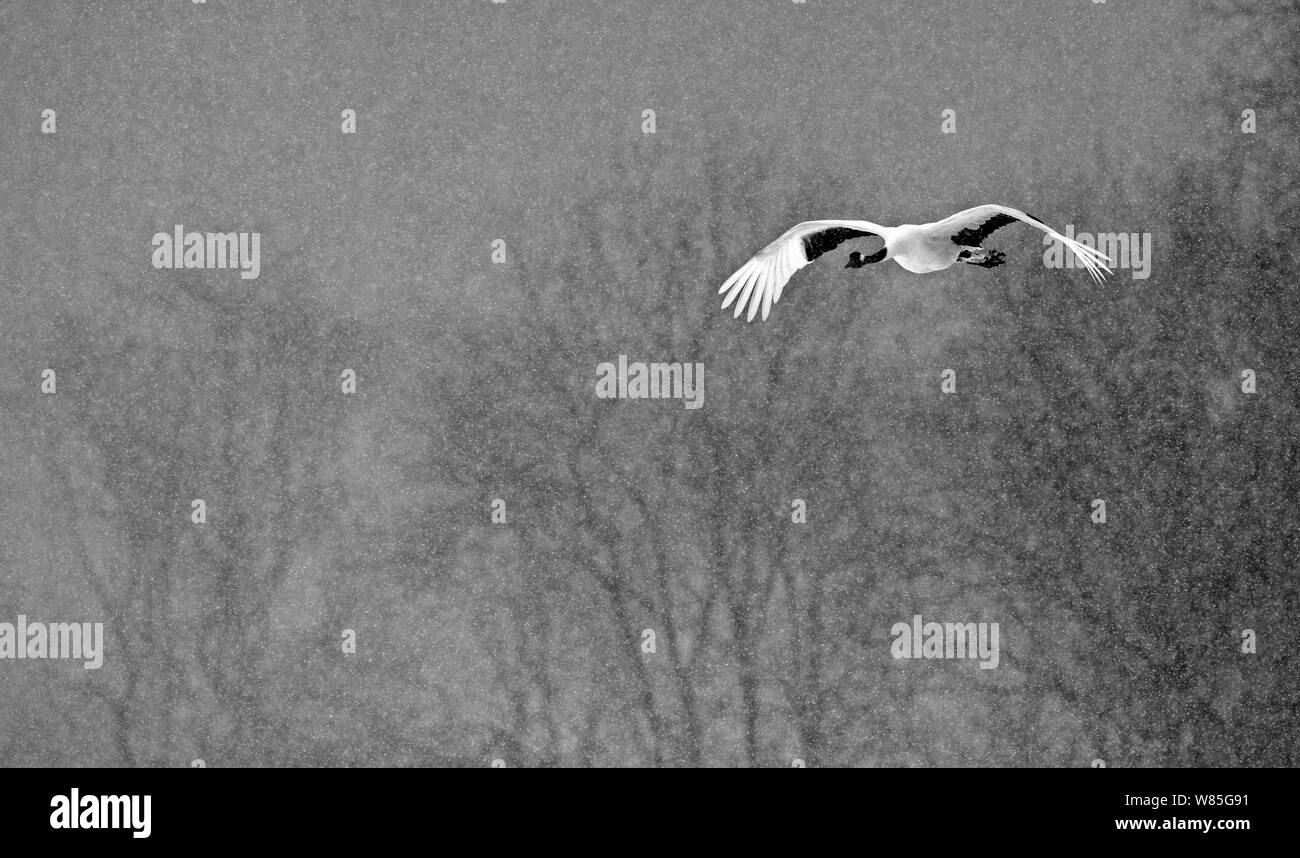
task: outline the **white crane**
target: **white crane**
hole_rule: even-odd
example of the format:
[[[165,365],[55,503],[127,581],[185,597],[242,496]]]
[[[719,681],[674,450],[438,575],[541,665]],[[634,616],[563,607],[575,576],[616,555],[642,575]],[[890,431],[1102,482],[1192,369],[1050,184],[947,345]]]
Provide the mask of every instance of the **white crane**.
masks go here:
[[[822,220],[799,223],[764,248],[725,281],[718,294],[727,293],[722,309],[736,301],[735,318],[748,306],[748,322],[758,314],[766,321],[772,305],[778,301],[785,285],[796,271],[847,240],[872,236],[884,239],[884,248],[866,257],[854,250],[845,268],[856,268],[891,258],[909,272],[924,273],[943,270],[958,262],[988,268],[1004,263],[1005,253],[982,248],[983,239],[1000,227],[1018,221],[1032,225],[1063,244],[1073,252],[1098,283],[1110,272],[1107,256],[1053,230],[1033,216],[1013,208],[989,204],[968,209],[937,222],[922,225],[904,224],[893,228],[866,221],[842,220]]]

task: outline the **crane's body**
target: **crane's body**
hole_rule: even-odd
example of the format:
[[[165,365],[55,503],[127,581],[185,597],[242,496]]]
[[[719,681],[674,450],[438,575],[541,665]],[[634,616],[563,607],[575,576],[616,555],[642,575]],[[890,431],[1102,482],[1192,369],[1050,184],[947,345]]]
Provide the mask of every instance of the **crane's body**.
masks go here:
[[[929,273],[947,268],[956,262],[962,248],[944,236],[928,232],[923,225],[903,224],[893,229],[891,238],[886,241],[887,259],[892,259],[906,270],[915,273]]]

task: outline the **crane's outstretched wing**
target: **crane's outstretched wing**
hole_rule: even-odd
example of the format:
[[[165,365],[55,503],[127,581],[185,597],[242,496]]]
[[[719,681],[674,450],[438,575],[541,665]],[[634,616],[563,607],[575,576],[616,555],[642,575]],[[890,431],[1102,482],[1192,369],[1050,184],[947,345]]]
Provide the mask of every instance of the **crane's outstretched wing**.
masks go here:
[[[1055,231],[1036,218],[1022,211],[1001,205],[990,204],[971,208],[934,223],[926,225],[926,229],[950,237],[954,243],[964,246],[978,247],[989,234],[1003,226],[1018,221],[1034,226],[1062,243],[1078,257],[1095,280],[1099,283],[1112,271],[1105,264],[1112,261],[1103,254]]]
[[[839,220],[821,220],[799,223],[761,250],[727,279],[717,293],[728,293],[722,305],[723,310],[736,300],[735,317],[739,317],[748,303],[747,321],[752,321],[761,309],[761,317],[766,321],[772,304],[778,301],[784,287],[795,272],[845,241],[862,236],[887,237],[889,228],[865,221]]]

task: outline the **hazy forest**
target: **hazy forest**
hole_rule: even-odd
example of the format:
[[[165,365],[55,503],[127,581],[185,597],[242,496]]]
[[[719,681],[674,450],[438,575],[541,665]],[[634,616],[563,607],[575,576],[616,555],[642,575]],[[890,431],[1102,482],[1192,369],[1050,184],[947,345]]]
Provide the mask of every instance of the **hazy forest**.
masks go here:
[[[273,124],[251,126],[248,163],[201,131],[226,96],[210,73],[181,74],[178,114],[198,130],[170,145],[86,132],[68,107],[51,154],[32,129],[6,130],[0,251],[6,261],[0,399],[0,614],[104,621],[108,648],[102,670],[55,662],[0,662],[0,765],[251,766],[687,766],[1091,766],[1297,765],[1300,684],[1297,566],[1300,169],[1300,4],[1190,3],[1170,41],[1204,61],[1208,83],[1161,95],[1206,130],[1153,160],[1126,157],[1122,128],[1074,128],[1087,156],[1060,161],[1049,150],[994,160],[982,178],[925,198],[891,183],[889,164],[831,142],[814,147],[744,130],[749,119],[719,114],[707,139],[638,131],[639,100],[605,157],[531,187],[492,190],[472,171],[435,183],[419,176],[423,157],[474,158],[475,145],[398,129],[357,168],[332,136],[275,143]],[[846,246],[798,274],[767,322],[747,324],[718,307],[717,285],[752,252],[798,220],[832,216],[914,223],[982,202],[1018,203],[1053,224],[1152,232],[1152,276],[1093,285],[1082,272],[1045,269],[1041,236],[1024,227],[997,234],[1009,265],[915,277],[891,264],[845,271]],[[148,269],[147,234],[175,223],[258,224],[258,194],[221,188],[265,181],[302,213],[298,232],[267,222],[262,277]],[[889,628],[915,614],[1001,623],[1001,666],[891,658]],[[596,399],[595,366],[625,353],[632,360],[701,361],[705,406]],[[337,216],[286,189],[332,182],[352,170]],[[415,96],[375,91],[362,119],[412,110]],[[329,255],[351,219],[365,227],[359,253],[387,263]],[[401,299],[385,289],[394,265],[410,273]],[[1089,501],[1102,497],[1111,511],[1104,528],[1089,521]],[[941,369],[957,369],[958,395],[938,395]],[[39,393],[43,368],[58,369],[58,395]],[[508,264],[488,262],[496,235],[508,242]],[[468,119],[496,153],[486,112]],[[1258,372],[1258,394],[1238,390],[1242,368]],[[1241,134],[1242,109],[1258,111],[1260,132]],[[206,499],[209,522],[191,523],[190,499]],[[431,225],[443,205],[457,220],[444,234]],[[340,394],[342,369],[357,371],[357,393]],[[1240,652],[1244,628],[1258,633],[1258,653]],[[791,524],[794,498],[807,501],[807,524]],[[342,630],[356,630],[356,654],[340,652]],[[942,158],[973,159],[959,138]],[[311,239],[313,217],[338,231]],[[137,159],[130,144],[169,156]],[[924,117],[937,136],[940,103]]]

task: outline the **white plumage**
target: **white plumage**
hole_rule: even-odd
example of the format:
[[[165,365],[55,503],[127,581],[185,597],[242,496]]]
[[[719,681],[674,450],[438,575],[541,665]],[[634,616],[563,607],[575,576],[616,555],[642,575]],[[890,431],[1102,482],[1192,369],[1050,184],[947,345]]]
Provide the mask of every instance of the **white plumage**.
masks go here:
[[[855,251],[846,267],[857,267],[891,258],[909,272],[926,273],[945,269],[958,262],[991,268],[1004,262],[1005,254],[981,248],[982,241],[997,228],[1017,221],[1027,223],[1064,244],[1080,261],[1098,283],[1110,272],[1107,256],[1061,234],[1021,210],[999,205],[984,205],[962,211],[940,221],[922,225],[883,226],[867,221],[843,220],[822,220],[799,223],[761,250],[725,281],[718,294],[726,293],[722,309],[736,302],[736,318],[748,307],[748,321],[760,313],[764,321],[794,273],[840,243],[859,237],[878,236],[884,240],[884,249],[864,259]]]

